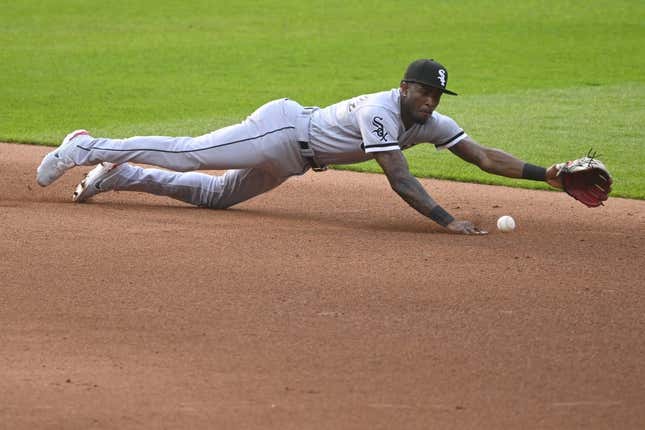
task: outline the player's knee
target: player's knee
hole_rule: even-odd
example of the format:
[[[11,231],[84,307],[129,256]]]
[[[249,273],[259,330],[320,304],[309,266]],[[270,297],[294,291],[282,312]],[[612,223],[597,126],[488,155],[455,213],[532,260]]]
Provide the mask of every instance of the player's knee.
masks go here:
[[[203,187],[201,195],[201,206],[213,209],[225,209],[235,204],[231,200],[231,194],[230,178],[227,178],[227,175],[223,175],[219,176],[211,176],[207,186]]]

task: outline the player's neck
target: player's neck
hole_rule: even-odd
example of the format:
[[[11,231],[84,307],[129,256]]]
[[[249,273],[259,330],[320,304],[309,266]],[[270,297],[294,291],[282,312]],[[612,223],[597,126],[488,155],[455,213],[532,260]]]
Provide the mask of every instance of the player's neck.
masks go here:
[[[405,129],[406,130],[410,129],[414,124],[414,121],[411,116],[404,108],[404,97],[401,93],[399,109],[400,109],[400,117]]]

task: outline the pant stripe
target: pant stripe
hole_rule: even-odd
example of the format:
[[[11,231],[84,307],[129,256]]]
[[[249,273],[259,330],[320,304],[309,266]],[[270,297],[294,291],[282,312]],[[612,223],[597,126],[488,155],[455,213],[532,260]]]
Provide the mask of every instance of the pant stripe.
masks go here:
[[[124,149],[104,148],[95,146],[90,148],[84,147],[81,145],[76,145],[76,147],[88,152],[92,150],[96,150],[116,152],[144,151],[179,154],[180,153],[185,153],[198,152],[212,149],[231,145],[261,138],[274,133],[290,129],[295,129],[295,126],[287,126],[279,129],[273,130],[257,136],[234,141],[208,147],[195,149],[174,151],[148,148],[132,148]]]

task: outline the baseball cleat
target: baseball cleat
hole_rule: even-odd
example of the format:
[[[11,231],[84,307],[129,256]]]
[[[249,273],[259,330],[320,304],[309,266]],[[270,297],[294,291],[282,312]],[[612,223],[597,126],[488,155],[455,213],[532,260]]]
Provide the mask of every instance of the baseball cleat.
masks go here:
[[[76,165],[69,153],[75,148],[75,145],[80,141],[84,141],[91,138],[86,130],[77,130],[68,134],[57,149],[47,154],[43,159],[40,165],[37,169],[37,173],[36,177],[38,184],[44,187],[49,185],[55,181],[67,171]]]
[[[122,164],[115,164],[107,162],[102,162],[89,172],[86,175],[82,181],[77,185],[72,198],[74,202],[81,203],[93,196],[99,193],[111,190],[113,184],[109,181],[118,174],[121,169]]]

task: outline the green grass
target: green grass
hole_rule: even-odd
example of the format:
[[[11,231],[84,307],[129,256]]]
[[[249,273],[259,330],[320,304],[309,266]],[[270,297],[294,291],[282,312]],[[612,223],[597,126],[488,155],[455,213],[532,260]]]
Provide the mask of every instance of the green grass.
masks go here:
[[[324,1],[282,0],[278,1],[82,0],[0,0],[0,140],[56,145],[68,130],[84,126],[98,135],[123,136],[142,134],[196,135],[239,120],[267,100],[287,96],[305,104],[323,106],[354,95],[396,87],[406,65],[417,57],[432,56],[450,67],[450,86],[462,95],[444,99],[440,111],[455,118],[477,141],[509,151],[532,162],[543,164],[574,158],[593,147],[602,155],[616,179],[615,195],[645,199],[644,155],[641,148],[645,131],[645,54],[645,3],[638,1],[430,1]],[[416,175],[527,186],[539,185],[526,181],[512,181],[485,175],[446,152],[437,153],[426,146],[406,152]],[[374,164],[365,163],[352,168],[374,170]]]
[[[629,84],[542,90],[527,90],[504,94],[465,96],[460,99],[444,98],[446,107],[474,139],[487,146],[496,147],[517,155],[536,164],[547,166],[559,161],[564,161],[584,155],[592,147],[608,167],[614,178],[614,196],[645,198],[645,179],[644,175],[645,155],[643,144],[645,133],[642,128],[645,116],[645,83],[627,83]],[[542,189],[549,189],[546,184],[539,182],[514,180],[484,173],[474,166],[464,162],[447,151],[436,151],[431,145],[420,145],[406,151],[410,167],[418,176],[439,178]],[[351,167],[362,171],[381,172],[374,160]]]

